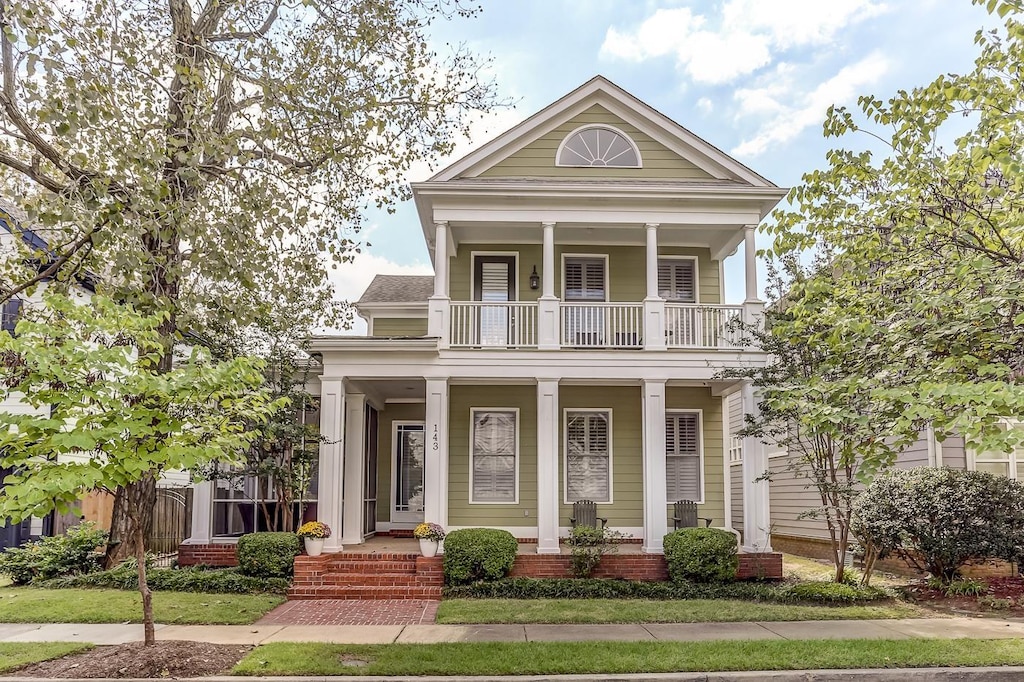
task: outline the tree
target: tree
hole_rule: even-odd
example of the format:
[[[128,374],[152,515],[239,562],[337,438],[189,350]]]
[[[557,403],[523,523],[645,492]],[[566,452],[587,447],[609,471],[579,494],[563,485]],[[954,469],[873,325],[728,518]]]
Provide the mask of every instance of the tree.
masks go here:
[[[940,439],[960,432],[976,450],[1007,450],[1024,441],[1022,430],[999,428],[1003,419],[1024,416],[1024,175],[1024,32],[1019,1],[988,0],[986,7],[1005,19],[1003,29],[976,34],[980,52],[970,73],[942,75],[923,87],[897,93],[886,101],[870,95],[859,98],[859,115],[840,106],[829,110],[824,133],[853,147],[830,150],[826,168],[808,173],[788,197],[790,206],[777,212],[771,256],[794,261],[813,251],[818,275],[790,283],[785,310],[798,331],[817,326],[825,348],[856,368],[854,396],[863,395],[875,404],[884,404],[892,418],[877,422],[877,438],[897,438],[930,425]],[[815,293],[824,286],[829,291],[828,303]]]
[[[132,519],[134,555],[137,561],[147,645],[155,642],[151,594],[146,581],[145,539],[140,519],[148,500],[134,483],[157,480],[164,471],[195,468],[214,459],[236,460],[254,438],[249,425],[263,420],[280,405],[270,402],[262,387],[262,363],[245,357],[214,363],[201,348],[166,372],[160,366],[164,351],[160,330],[167,313],[143,315],[99,295],[85,304],[48,292],[44,319],[26,319],[18,323],[16,336],[0,332],[0,400],[16,392],[37,414],[0,413],[0,466],[13,468],[0,491],[0,516],[16,522],[54,510],[66,511],[88,492],[126,490],[124,512]]]
[[[0,301],[53,276],[66,280],[86,267],[101,275],[106,293],[145,312],[166,311],[159,329],[166,350],[159,368],[168,371],[178,328],[201,332],[208,317],[228,316],[245,324],[285,295],[302,302],[311,326],[335,314],[327,270],[354,256],[361,209],[372,203],[385,207],[408,194],[402,176],[414,163],[429,162],[450,151],[470,112],[493,105],[492,86],[481,79],[479,61],[461,47],[440,58],[428,42],[429,27],[437,18],[474,13],[456,0],[244,0],[98,0],[94,1],[0,0],[0,178],[10,196],[18,196],[50,246],[36,251],[21,243],[23,257],[0,264]],[[112,534],[125,540],[136,534],[116,503]],[[156,495],[145,480],[140,495]]]

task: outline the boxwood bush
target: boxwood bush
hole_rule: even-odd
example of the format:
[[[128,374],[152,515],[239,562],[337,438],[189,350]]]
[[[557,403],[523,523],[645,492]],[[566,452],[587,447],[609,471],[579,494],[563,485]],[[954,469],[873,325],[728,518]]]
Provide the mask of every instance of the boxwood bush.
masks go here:
[[[737,544],[735,535],[729,531],[711,528],[688,528],[675,531],[664,537],[664,553],[670,578],[674,582],[688,581],[697,582],[727,582],[735,580],[738,566]]]
[[[102,550],[107,540],[107,532],[96,528],[95,524],[87,522],[68,529],[64,534],[50,537],[27,543],[21,547],[7,549],[0,556],[0,574],[7,574],[15,585],[21,585],[36,581],[43,581],[63,576],[94,572],[102,568],[103,555]]]
[[[496,529],[472,528],[452,531],[446,536],[444,544],[444,576],[446,584],[455,585],[481,580],[495,580],[506,577],[511,570],[517,553],[517,543],[513,535],[507,531]]]
[[[259,532],[240,536],[237,545],[237,556],[239,569],[243,575],[264,578],[288,578],[293,574],[294,559],[301,551],[300,540],[296,534],[288,532]]]

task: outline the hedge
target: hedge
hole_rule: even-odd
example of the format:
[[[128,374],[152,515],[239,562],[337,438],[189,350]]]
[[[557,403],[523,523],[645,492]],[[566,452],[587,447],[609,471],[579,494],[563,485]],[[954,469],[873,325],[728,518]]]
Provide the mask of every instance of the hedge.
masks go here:
[[[289,532],[260,532],[244,535],[239,538],[237,545],[237,556],[239,569],[243,575],[261,578],[287,578],[293,574],[294,559],[301,551],[301,544],[297,535]]]
[[[290,585],[289,580],[282,578],[261,578],[243,575],[237,568],[217,569],[205,569],[196,567],[177,569],[151,569],[147,571],[147,583],[152,590],[161,591],[223,593],[264,593],[285,594]],[[134,566],[121,566],[109,571],[54,579],[36,585],[47,588],[108,588],[130,590],[138,589],[137,573]]]
[[[505,530],[482,528],[471,528],[452,531],[445,537],[443,569],[445,584],[455,585],[480,580],[496,580],[507,576],[511,570],[517,553],[518,543],[512,534]]]

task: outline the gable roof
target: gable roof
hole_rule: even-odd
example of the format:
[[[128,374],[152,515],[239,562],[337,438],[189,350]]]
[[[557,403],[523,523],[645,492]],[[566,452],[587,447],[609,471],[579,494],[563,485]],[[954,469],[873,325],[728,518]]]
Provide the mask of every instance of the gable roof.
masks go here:
[[[355,305],[382,303],[395,303],[426,302],[433,292],[434,286],[434,276],[390,275],[376,275],[366,290]]]
[[[773,183],[599,74],[592,79],[476,150],[434,175],[428,182],[434,182],[477,177],[523,147],[597,103],[615,115],[644,131],[649,136],[707,173],[714,179],[760,188],[776,188]]]

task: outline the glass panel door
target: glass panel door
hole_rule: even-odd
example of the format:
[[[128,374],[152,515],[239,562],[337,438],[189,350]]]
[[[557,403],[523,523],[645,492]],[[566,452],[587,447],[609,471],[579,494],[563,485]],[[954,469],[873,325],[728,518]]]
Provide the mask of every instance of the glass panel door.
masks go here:
[[[515,296],[514,278],[515,266],[515,258],[510,256],[477,256],[475,263],[475,286],[474,296],[477,301],[499,303],[493,306],[481,305],[477,331],[479,346],[507,346],[511,337],[511,319],[509,307],[501,304],[514,300]]]
[[[424,422],[401,422],[395,424],[394,443],[394,487],[392,517],[392,523],[418,523],[423,521],[424,469]]]

